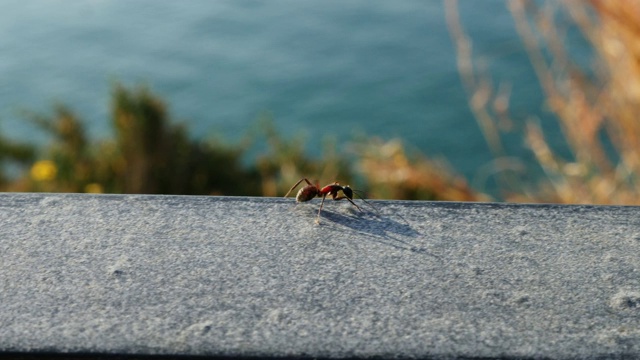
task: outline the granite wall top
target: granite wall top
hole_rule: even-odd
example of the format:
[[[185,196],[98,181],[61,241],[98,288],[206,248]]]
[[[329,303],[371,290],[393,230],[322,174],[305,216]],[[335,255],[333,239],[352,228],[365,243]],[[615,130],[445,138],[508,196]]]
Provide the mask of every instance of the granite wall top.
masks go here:
[[[326,201],[319,225],[315,223],[319,200],[297,205],[294,199],[176,196],[57,194],[0,194],[0,354],[190,355],[290,357],[569,358],[640,357],[640,207],[616,207],[389,201],[373,201],[376,211],[363,204],[361,212],[347,202]]]

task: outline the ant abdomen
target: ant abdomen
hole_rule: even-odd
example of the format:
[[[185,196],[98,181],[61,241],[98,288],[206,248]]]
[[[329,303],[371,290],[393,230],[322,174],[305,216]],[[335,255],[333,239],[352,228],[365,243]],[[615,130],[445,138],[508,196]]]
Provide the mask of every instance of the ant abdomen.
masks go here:
[[[307,185],[299,190],[296,196],[296,201],[299,202],[304,202],[309,201],[316,197],[318,194],[318,187],[313,185]]]

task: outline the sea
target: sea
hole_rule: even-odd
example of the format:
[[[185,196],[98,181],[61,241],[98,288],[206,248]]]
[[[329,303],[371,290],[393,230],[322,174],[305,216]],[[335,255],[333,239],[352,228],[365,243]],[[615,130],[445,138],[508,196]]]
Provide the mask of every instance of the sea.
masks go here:
[[[110,0],[25,0],[5,2],[0,15],[0,133],[13,140],[48,141],[23,117],[24,110],[51,113],[54,104],[66,104],[85,120],[91,138],[108,137],[112,130],[109,120],[109,97],[115,82],[130,86],[145,85],[167,101],[172,117],[186,123],[194,138],[221,138],[230,143],[238,142],[261,118],[268,117],[283,137],[304,139],[309,154],[319,156],[327,138],[343,142],[364,135],[387,139],[400,138],[408,148],[445,161],[479,190],[487,190],[487,175],[494,158],[469,107],[469,95],[461,83],[454,46],[445,17],[446,1],[426,0],[268,0],[193,0],[185,1],[151,0],[122,1]],[[552,118],[545,108],[543,96],[505,0],[459,0],[460,19],[469,36],[478,68],[485,72],[495,88],[510,89],[510,109],[517,124],[504,139],[508,154],[526,164],[533,164],[533,158],[522,137],[520,121]],[[550,140],[562,142],[559,132],[551,131]]]

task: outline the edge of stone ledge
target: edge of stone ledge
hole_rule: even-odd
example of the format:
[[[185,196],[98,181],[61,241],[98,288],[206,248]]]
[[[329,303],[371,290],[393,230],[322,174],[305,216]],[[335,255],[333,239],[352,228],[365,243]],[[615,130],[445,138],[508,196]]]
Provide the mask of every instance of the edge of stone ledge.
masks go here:
[[[274,202],[295,202],[295,197],[241,196],[217,195],[194,195],[172,194],[124,194],[102,193],[68,193],[46,192],[0,192],[0,196],[30,196],[41,197],[50,196],[69,197],[115,199],[125,198],[134,199],[138,198],[149,199],[162,199],[173,198],[196,199],[200,200],[205,199],[210,199],[220,201]],[[569,204],[559,203],[510,202],[492,201],[458,201],[424,200],[404,200],[367,198],[365,201],[384,204],[393,204],[409,206],[426,205],[452,207],[471,206],[475,205],[493,207],[517,207],[582,208],[596,209],[600,208],[604,209],[611,208],[636,208],[640,205],[587,204],[573,203]]]

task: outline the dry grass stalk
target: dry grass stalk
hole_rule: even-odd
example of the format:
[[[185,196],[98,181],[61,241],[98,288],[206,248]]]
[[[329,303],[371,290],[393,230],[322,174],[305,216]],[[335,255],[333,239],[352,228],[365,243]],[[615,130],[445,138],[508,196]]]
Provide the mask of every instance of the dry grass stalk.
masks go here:
[[[636,120],[640,111],[640,1],[591,0],[587,2],[566,0],[562,2],[538,2],[522,0],[508,2],[520,34],[546,98],[547,107],[555,114],[572,155],[570,159],[561,158],[545,140],[541,126],[534,121],[528,120],[524,137],[547,176],[547,180],[538,186],[535,192],[515,192],[506,198],[512,201],[612,204],[640,204],[640,123]],[[585,68],[580,59],[572,58],[567,48],[569,43],[565,34],[566,21],[572,21],[591,44],[594,56],[594,65]],[[459,21],[452,32],[455,42],[464,44],[469,41],[462,33]],[[449,1],[449,19],[456,19],[455,1]],[[470,57],[469,51],[458,51],[458,57]],[[497,117],[493,115],[491,121],[496,125]],[[471,91],[479,91],[477,83]],[[490,136],[488,142],[495,141]]]
[[[369,194],[374,198],[401,199],[443,200],[452,201],[489,201],[488,197],[471,189],[462,177],[455,175],[444,162],[432,160],[416,153],[414,156],[409,155],[401,141],[397,139],[393,139],[386,142],[378,138],[372,138],[359,145],[356,151],[357,169],[367,181],[370,189]]]

